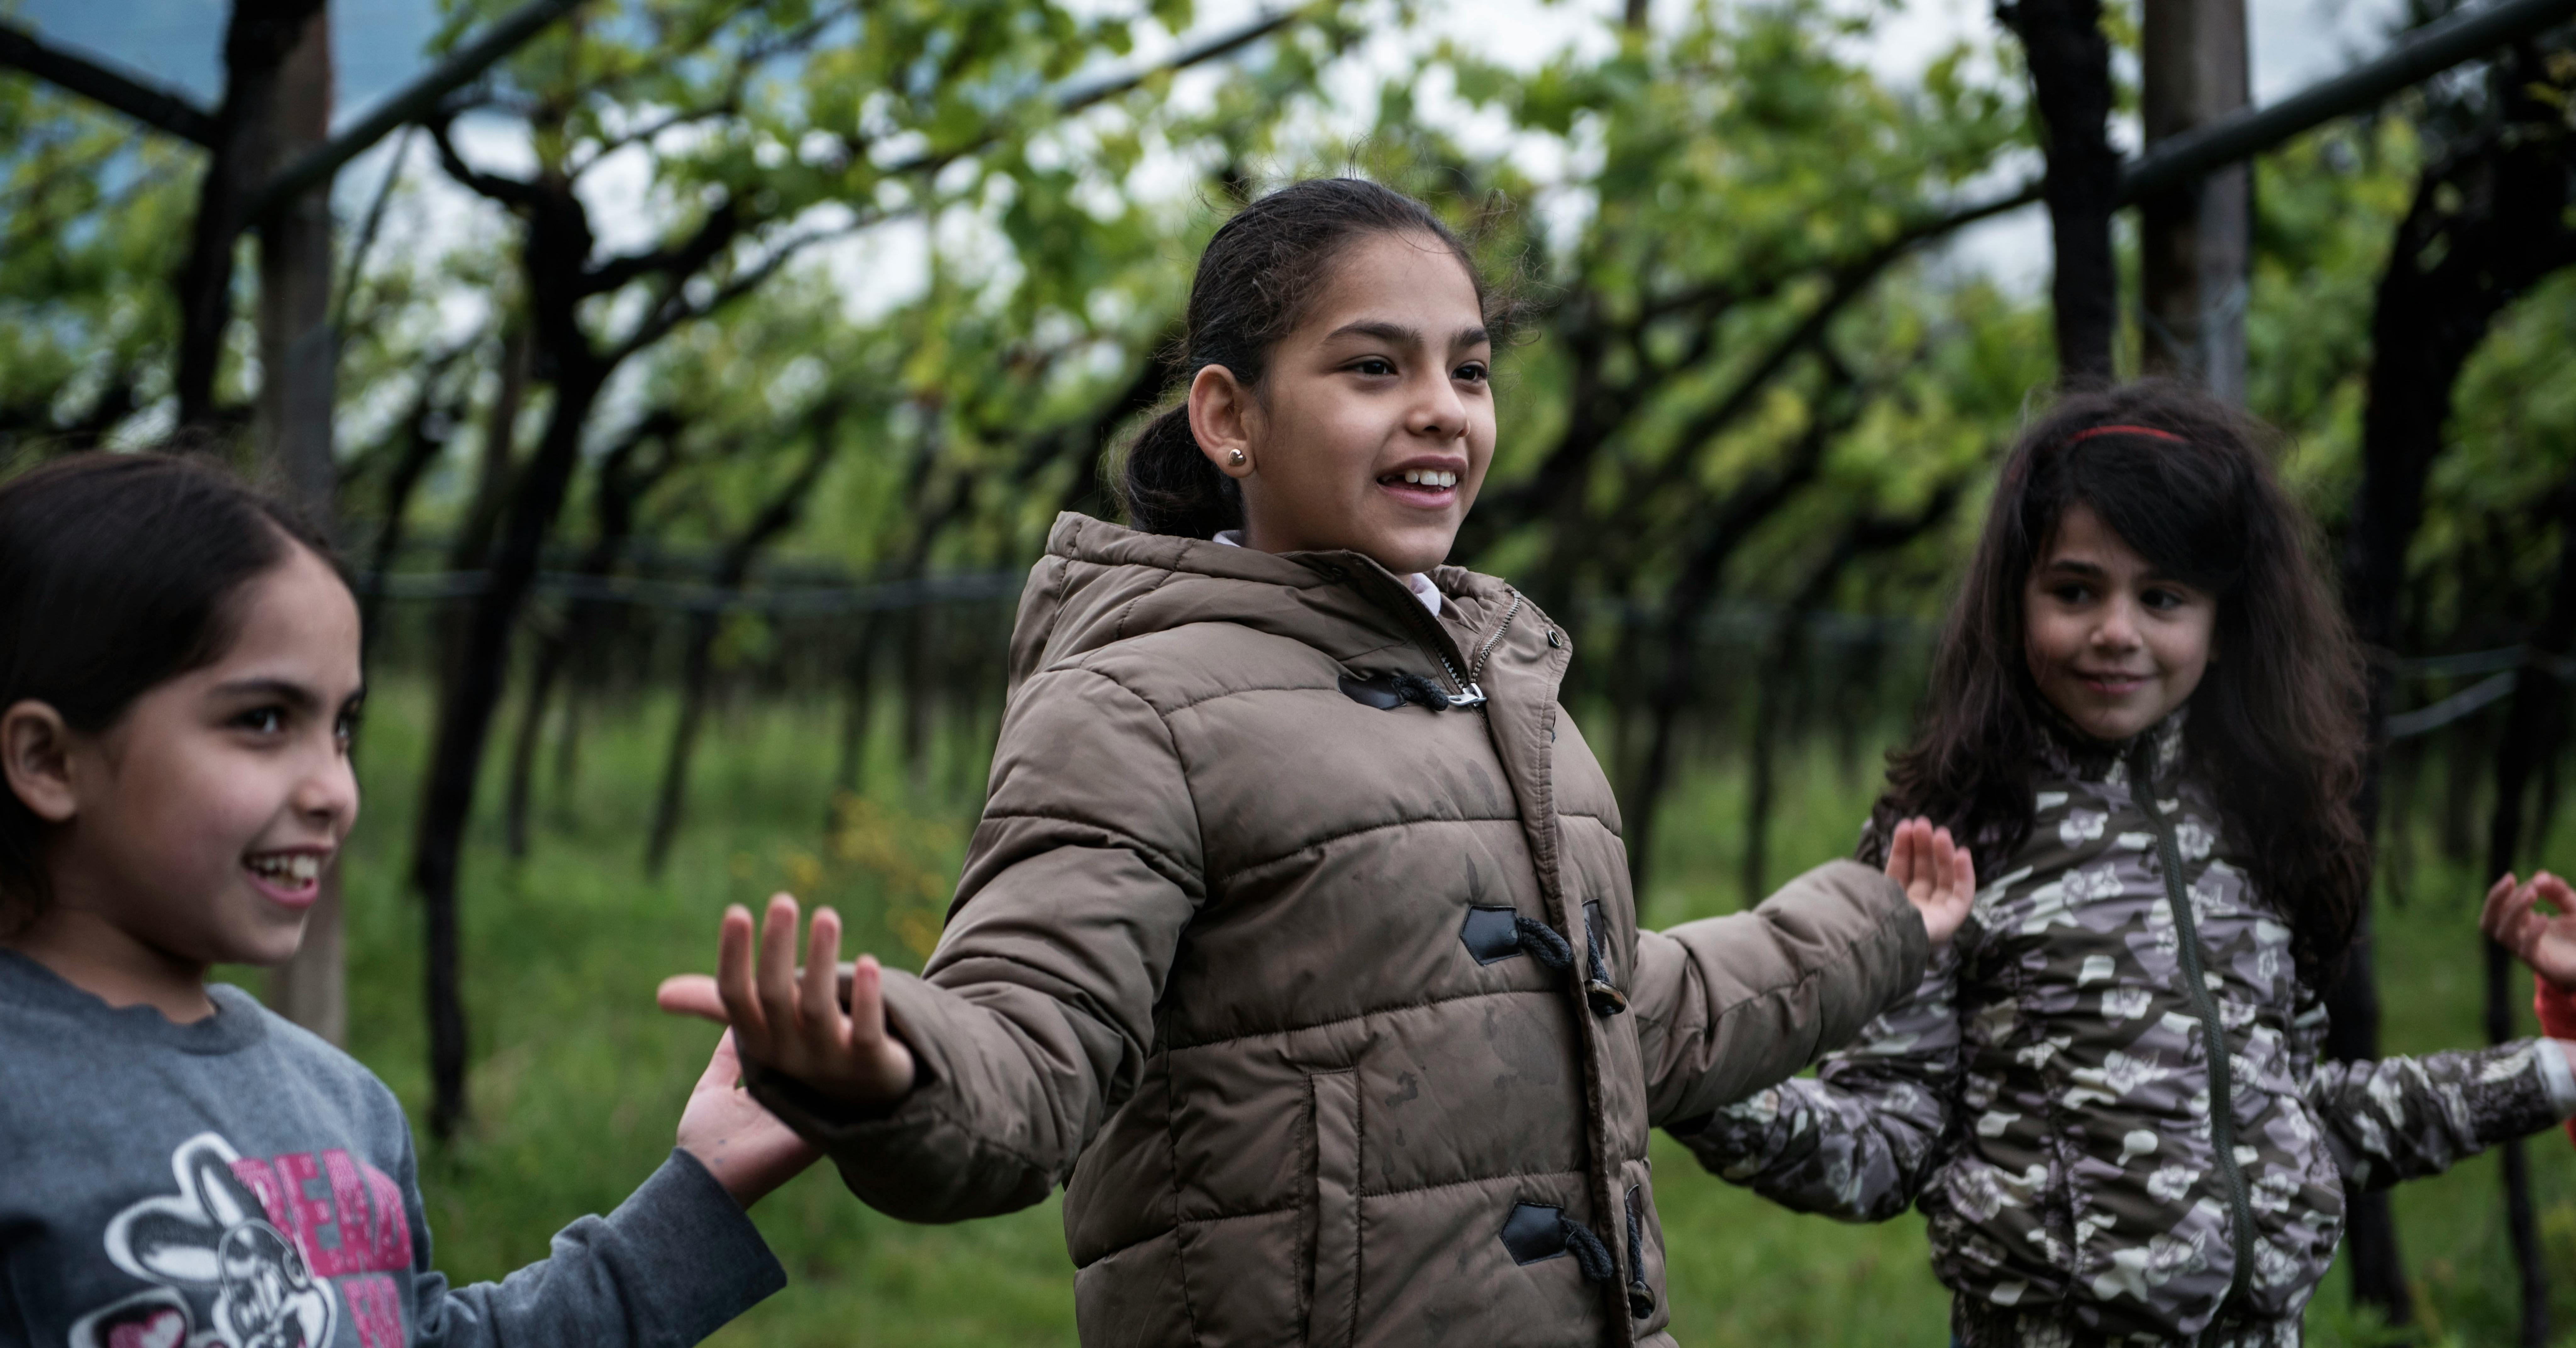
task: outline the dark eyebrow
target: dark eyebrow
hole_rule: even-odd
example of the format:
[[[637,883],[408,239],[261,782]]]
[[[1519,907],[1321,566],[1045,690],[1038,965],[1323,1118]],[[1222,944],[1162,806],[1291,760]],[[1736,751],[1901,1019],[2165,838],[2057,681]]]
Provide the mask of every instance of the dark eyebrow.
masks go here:
[[[1419,345],[1423,341],[1419,330],[1383,320],[1361,320],[1345,325],[1327,336],[1327,341],[1349,336],[1372,337],[1396,346]],[[1487,328],[1477,326],[1459,330],[1453,341],[1453,347],[1463,348],[1491,342]]]
[[[1362,320],[1345,325],[1327,336],[1328,341],[1346,336],[1372,337],[1396,345],[1408,345],[1419,344],[1422,335],[1416,330],[1396,323],[1378,320]]]
[[[2107,570],[2096,563],[2074,559],[2062,558],[2052,558],[2042,566],[2042,570],[2071,572],[2087,576],[2096,577],[2107,576]]]
[[[271,699],[284,702],[298,711],[309,712],[321,706],[321,698],[311,689],[301,684],[279,678],[248,678],[218,685],[213,691],[218,695],[246,699]]]

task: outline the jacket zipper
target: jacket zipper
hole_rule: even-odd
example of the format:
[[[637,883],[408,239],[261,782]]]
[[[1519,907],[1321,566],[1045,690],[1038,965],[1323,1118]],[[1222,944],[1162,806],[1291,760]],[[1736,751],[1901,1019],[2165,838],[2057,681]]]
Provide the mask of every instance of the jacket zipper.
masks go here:
[[[2132,756],[2130,785],[2156,834],[2167,897],[2177,928],[2179,953],[2194,1011],[2202,1025],[2205,1051],[2210,1061],[2211,1121],[2213,1142],[2229,1202],[2234,1265],[2229,1286],[2219,1306],[2219,1315],[2238,1299],[2251,1277],[2253,1225],[2245,1177],[2236,1157],[2231,1050],[2216,997],[2208,988],[2194,913],[2182,880],[2181,858],[2174,830],[2156,802],[2152,771],[2154,754],[2151,740]]]
[[[1512,602],[1495,630],[1476,651],[1464,678],[1442,649],[1444,635],[1438,627],[1438,620],[1424,609],[1419,597],[1404,587],[1401,606],[1419,631],[1427,633],[1424,647],[1440,665],[1456,693],[1447,695],[1448,706],[1453,709],[1483,708],[1489,699],[1476,681],[1492,652],[1526,603],[1526,596],[1515,590],[1512,594]]]
[[[1476,681],[1492,651],[1506,632],[1525,602],[1525,597],[1515,590],[1511,603],[1493,634],[1488,637],[1471,661],[1466,677],[1462,679],[1456,669],[1436,645],[1431,649],[1453,684],[1459,687],[1461,693],[1450,698],[1452,708],[1483,707],[1488,699]]]

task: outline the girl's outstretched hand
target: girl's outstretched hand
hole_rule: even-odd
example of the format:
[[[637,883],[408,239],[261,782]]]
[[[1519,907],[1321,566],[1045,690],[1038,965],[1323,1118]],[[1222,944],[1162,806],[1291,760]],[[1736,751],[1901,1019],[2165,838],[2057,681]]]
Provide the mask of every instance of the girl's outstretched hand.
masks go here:
[[[721,922],[717,976],[681,975],[663,981],[656,999],[665,1010],[729,1023],[742,1057],[795,1079],[826,1096],[854,1104],[883,1105],[900,1100],[913,1086],[916,1065],[909,1049],[888,1030],[883,1008],[880,965],[872,957],[861,955],[852,973],[846,1011],[840,998],[838,960],[841,931],[837,914],[827,906],[814,913],[801,972],[796,957],[799,909],[793,897],[782,893],[771,898],[761,928],[756,966],[751,915],[740,905],[729,906]]]
[[[2563,879],[2543,870],[2521,885],[2509,871],[2489,889],[2479,923],[2486,936],[2527,964],[2539,977],[2563,991],[2576,992],[2576,894]],[[2556,913],[2544,915],[2535,906],[2545,901]]]
[[[821,1154],[751,1098],[739,1083],[740,1066],[730,1031],[719,1040],[706,1069],[692,1091],[677,1130],[677,1145],[697,1158],[739,1204],[747,1209],[812,1163]]]
[[[1946,827],[1936,829],[1927,818],[1919,817],[1899,822],[1889,846],[1885,872],[1903,887],[1908,899],[1921,916],[1934,948],[1946,946],[1966,919],[1976,890],[1973,858],[1969,849],[1956,845]]]

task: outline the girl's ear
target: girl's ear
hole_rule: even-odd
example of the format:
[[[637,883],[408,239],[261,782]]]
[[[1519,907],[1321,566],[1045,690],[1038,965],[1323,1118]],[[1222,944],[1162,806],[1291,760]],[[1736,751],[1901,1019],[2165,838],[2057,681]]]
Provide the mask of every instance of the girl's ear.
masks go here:
[[[9,787],[34,814],[48,823],[60,824],[71,819],[78,809],[70,762],[71,738],[69,729],[57,710],[42,701],[23,700],[0,712],[0,771],[4,771]]]
[[[1221,472],[1238,480],[1250,476],[1257,467],[1253,456],[1251,419],[1256,413],[1250,391],[1224,366],[1211,364],[1201,368],[1193,379],[1187,397],[1187,414],[1192,435],[1201,451]]]

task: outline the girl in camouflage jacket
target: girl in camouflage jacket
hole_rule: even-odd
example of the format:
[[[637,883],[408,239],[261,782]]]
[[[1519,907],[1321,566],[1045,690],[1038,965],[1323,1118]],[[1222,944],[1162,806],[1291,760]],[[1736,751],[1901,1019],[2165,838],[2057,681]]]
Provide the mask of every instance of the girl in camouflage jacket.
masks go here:
[[[2302,1309],[2332,1262],[2348,1192],[2437,1172],[2482,1147],[2543,1128],[2576,1108],[2565,1045],[2552,1039],[2364,1064],[2322,1061],[2327,1015],[2319,994],[2366,894],[2365,841],[2350,806],[2360,753],[2360,660],[2303,548],[2305,528],[2240,421],[2192,393],[2150,385],[2070,399],[2028,434],[2007,462],[1971,573],[1944,635],[1924,734],[1898,755],[1861,852],[1883,854],[1899,820],[1926,813],[1968,840],[1989,883],[1913,998],[1884,1014],[1810,1079],[1788,1082],[1675,1129],[1711,1170],[1800,1210],[1876,1222],[1918,1203],[1927,1215],[1936,1273],[1954,1293],[1953,1334],[1964,1345],[2296,1345]],[[2530,890],[2505,879],[2487,903],[2489,931],[2529,957],[2537,940]]]

